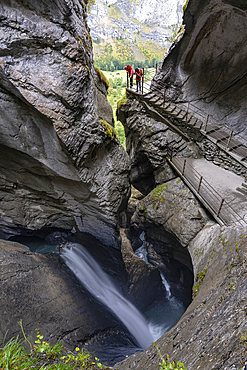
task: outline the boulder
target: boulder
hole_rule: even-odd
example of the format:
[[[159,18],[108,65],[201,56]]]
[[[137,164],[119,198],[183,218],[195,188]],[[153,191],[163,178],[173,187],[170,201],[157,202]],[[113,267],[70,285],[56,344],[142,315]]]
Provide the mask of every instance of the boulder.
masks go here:
[[[178,240],[181,245],[185,248],[189,244],[208,221],[209,217],[194,195],[180,178],[176,178],[162,185],[161,185],[153,190],[144,199],[140,201],[131,220],[131,224],[137,228],[145,230],[150,237],[162,239],[163,234],[169,234],[173,236],[174,240]]]
[[[162,284],[160,273],[157,267],[152,266],[148,264],[142,259],[135,255],[130,241],[128,237],[128,231],[121,228],[120,233],[122,242],[121,245],[121,250],[125,267],[127,273],[128,283],[128,290],[127,294],[129,298],[135,306],[143,312],[147,311],[150,306],[154,305],[154,301],[158,301],[159,297],[165,294],[164,288]]]

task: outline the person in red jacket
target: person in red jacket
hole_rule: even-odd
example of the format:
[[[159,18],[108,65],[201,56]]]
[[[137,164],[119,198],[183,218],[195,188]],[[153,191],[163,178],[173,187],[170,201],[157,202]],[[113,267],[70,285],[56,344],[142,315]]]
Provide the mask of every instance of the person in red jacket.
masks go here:
[[[123,68],[127,71],[130,78],[130,88],[134,87],[133,86],[133,79],[134,71],[132,67],[130,67],[132,66],[128,64],[128,65]]]
[[[141,80],[142,72],[141,68],[135,68],[136,82],[137,89],[136,92],[138,92],[138,88],[141,93]]]

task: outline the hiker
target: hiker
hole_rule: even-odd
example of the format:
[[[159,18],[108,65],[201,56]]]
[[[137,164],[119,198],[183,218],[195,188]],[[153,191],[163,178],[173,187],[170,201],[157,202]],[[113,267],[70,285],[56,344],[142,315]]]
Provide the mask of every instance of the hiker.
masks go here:
[[[128,64],[128,65],[123,68],[127,71],[127,72],[130,78],[130,88],[134,87],[133,86],[133,78],[134,72],[132,67],[130,67],[132,66]]]
[[[141,93],[141,80],[142,72],[141,68],[135,68],[136,82],[137,89],[136,92],[138,92],[138,88]]]

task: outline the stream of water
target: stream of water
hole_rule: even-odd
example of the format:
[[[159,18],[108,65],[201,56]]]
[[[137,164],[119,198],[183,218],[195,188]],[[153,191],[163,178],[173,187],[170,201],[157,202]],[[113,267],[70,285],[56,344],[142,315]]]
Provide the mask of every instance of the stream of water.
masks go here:
[[[151,333],[148,323],[142,314],[128,300],[124,298],[108,275],[102,270],[100,266],[93,258],[83,246],[74,243],[72,248],[68,247],[62,249],[62,257],[65,261],[67,265],[74,273],[81,282],[95,297],[109,308],[124,324],[135,339],[137,343],[141,348],[146,349],[154,339]]]
[[[168,285],[164,277],[162,279],[166,289],[164,289],[164,297],[160,297],[159,302],[143,315],[136,309],[136,307],[123,296],[111,278],[104,272],[100,266],[83,246],[74,243],[72,245],[62,249],[62,257],[67,265],[73,272],[81,282],[94,296],[111,310],[122,322],[127,328],[132,335],[137,345],[133,347],[133,343],[128,343],[121,346],[116,342],[116,338],[113,339],[114,344],[110,343],[106,339],[106,343],[101,343],[99,347],[92,347],[88,349],[94,351],[97,356],[111,365],[133,353],[147,348],[151,343],[155,341],[177,323],[184,311],[183,304],[171,296]]]
[[[171,328],[175,325],[185,311],[183,304],[172,296],[170,292],[169,286],[164,276],[161,276],[164,287],[164,296],[158,297],[156,304],[143,314],[137,310],[135,306],[123,296],[111,277],[106,274],[101,267],[81,244],[75,243],[67,243],[61,250],[61,256],[67,265],[80,281],[93,296],[107,307],[124,325],[128,330],[134,339],[132,340],[118,333],[101,340],[102,341],[89,344],[87,349],[102,361],[110,366],[122,360],[129,355],[147,348],[151,343],[155,341]],[[31,252],[45,253],[58,252],[58,246],[45,243],[36,237],[19,237],[18,241],[29,246]],[[148,263],[145,247],[141,247],[136,252],[137,255]]]

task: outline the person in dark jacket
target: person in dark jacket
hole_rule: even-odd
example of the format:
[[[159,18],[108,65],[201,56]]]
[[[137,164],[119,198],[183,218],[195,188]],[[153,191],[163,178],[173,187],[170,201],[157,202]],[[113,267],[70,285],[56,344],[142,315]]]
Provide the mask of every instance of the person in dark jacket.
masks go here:
[[[138,92],[138,88],[141,93],[141,79],[142,73],[141,68],[135,68],[136,82],[137,89],[136,92]]]
[[[130,67],[132,66],[128,64],[128,65],[123,68],[127,71],[127,72],[129,76],[130,80],[130,88],[134,87],[133,86],[133,79],[134,71],[132,67]]]

